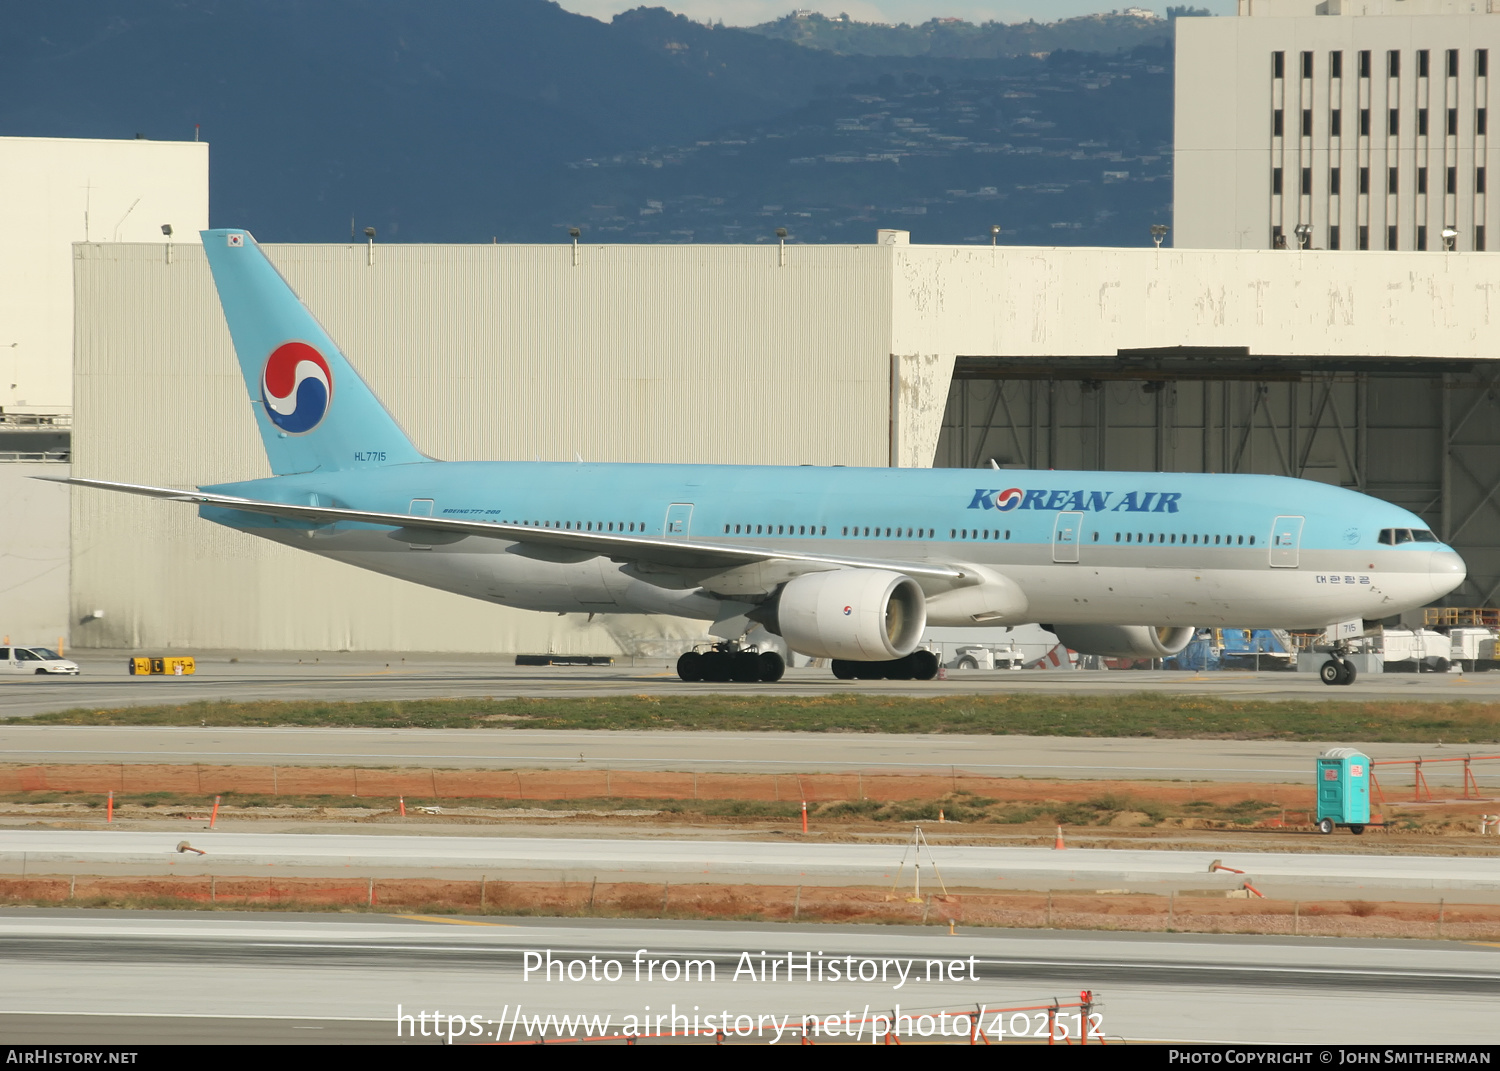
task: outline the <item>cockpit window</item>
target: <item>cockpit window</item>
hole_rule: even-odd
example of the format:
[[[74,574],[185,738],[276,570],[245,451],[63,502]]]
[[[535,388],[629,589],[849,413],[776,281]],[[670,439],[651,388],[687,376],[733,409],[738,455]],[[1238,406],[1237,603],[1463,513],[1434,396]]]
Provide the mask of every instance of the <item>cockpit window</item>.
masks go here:
[[[1380,530],[1378,541],[1382,544],[1389,545],[1398,545],[1413,542],[1440,542],[1432,531],[1423,529],[1414,529],[1397,528]]]

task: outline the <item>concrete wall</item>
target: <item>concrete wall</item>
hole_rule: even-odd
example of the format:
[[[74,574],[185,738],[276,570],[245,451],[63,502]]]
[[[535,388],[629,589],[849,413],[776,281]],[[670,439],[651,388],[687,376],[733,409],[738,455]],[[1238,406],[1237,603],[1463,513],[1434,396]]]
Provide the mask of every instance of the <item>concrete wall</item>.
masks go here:
[[[9,636],[14,643],[52,645],[69,634],[69,489],[61,485],[39,482],[31,476],[68,476],[70,466],[62,464],[4,463],[0,465],[0,636]]]
[[[570,246],[377,246],[373,258],[360,246],[269,246],[265,250],[422,449],[443,459],[670,461],[736,463],[885,465],[890,454],[890,252],[875,246],[788,248],[784,267],[775,248],[685,246],[582,248],[575,267]],[[286,649],[650,652],[661,636],[697,636],[703,626],[666,619],[558,617],[501,609],[335,564],[211,525],[183,507],[97,492],[74,492],[74,605],[80,614],[102,607],[108,616],[76,640],[98,645]],[[157,246],[78,245],[75,470],[81,476],[183,486],[263,476],[269,473],[201,248],[181,247],[169,266]]]
[[[197,243],[197,231],[208,226],[208,144],[196,143],[0,137],[0,408],[8,412],[67,413],[71,408],[73,301],[72,242],[166,242],[160,226],[172,224],[177,242]]]

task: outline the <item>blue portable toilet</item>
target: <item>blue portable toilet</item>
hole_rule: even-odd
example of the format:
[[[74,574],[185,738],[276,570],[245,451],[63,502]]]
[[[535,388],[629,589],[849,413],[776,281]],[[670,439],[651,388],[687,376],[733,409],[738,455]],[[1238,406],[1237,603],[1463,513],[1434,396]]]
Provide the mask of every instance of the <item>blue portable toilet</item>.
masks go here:
[[[1318,829],[1325,834],[1331,834],[1336,825],[1346,826],[1356,835],[1363,833],[1370,820],[1370,758],[1360,751],[1350,748],[1331,748],[1318,757],[1316,766]]]

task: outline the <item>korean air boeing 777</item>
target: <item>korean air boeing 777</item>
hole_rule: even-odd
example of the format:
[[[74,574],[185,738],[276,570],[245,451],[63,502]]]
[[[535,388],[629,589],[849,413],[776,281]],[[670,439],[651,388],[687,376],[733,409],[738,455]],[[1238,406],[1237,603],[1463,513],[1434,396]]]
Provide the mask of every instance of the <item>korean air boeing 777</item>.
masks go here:
[[[701,619],[725,642],[708,653],[685,653],[677,668],[684,679],[777,680],[785,669],[780,654],[742,645],[758,624],[796,651],[831,660],[837,677],[932,678],[938,661],[918,645],[926,626],[1006,626],[1039,621],[1080,652],[1148,657],[1173,654],[1191,640],[1194,626],[1321,628],[1335,622],[1388,617],[1445,596],[1464,580],[1465,564],[1412,514],[1386,502],[1325,484],[1258,475],[434,461],[416,448],[246,232],[214,229],[201,234],[274,477],[190,491],[76,478],[64,482],[198,504],[202,518],[370,570],[487,601],[543,612],[658,613]],[[1331,685],[1352,680],[1353,667],[1335,650],[1321,674]]]

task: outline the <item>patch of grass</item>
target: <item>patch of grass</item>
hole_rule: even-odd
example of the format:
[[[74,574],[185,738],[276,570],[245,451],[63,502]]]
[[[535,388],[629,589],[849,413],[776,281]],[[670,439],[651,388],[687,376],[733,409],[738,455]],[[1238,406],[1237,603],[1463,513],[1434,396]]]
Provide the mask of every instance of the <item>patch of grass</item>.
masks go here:
[[[1322,740],[1334,738],[1388,742],[1488,743],[1500,741],[1500,703],[1323,702],[1269,702],[1141,693],[1120,696],[1026,694],[922,697],[848,694],[810,697],[711,695],[598,697],[594,698],[441,699],[340,703],[309,701],[204,702],[174,706],[143,706],[110,710],[84,709],[7,719],[3,723],[98,725],[158,725],[478,728],[672,730],[1015,734],[1054,736]]]

